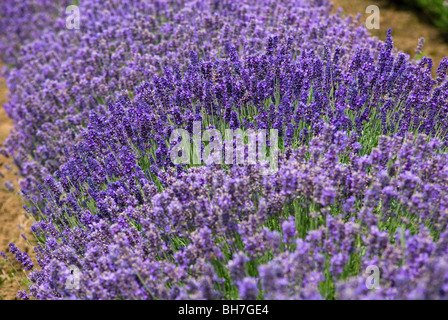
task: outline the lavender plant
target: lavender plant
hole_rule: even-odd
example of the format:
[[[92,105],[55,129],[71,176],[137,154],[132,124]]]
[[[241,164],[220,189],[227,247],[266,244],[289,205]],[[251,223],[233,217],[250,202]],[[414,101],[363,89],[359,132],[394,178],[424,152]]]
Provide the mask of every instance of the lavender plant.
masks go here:
[[[67,0],[27,0],[23,1],[10,0],[1,2],[0,7],[0,57],[3,62],[11,66],[20,65],[20,57],[23,53],[21,48],[36,39],[38,39],[48,30],[53,28],[58,16],[62,15],[66,8],[71,2]]]
[[[132,1],[119,7],[115,1],[83,3],[82,33],[58,29],[58,21],[37,40],[21,47],[24,53],[9,72],[11,98],[6,109],[17,125],[7,144],[25,178],[21,183],[28,215],[36,220],[33,226],[37,266],[12,243],[10,250],[29,272],[27,290],[18,292],[25,299],[445,299],[447,278],[448,158],[446,151],[448,84],[446,77],[448,61],[445,57],[438,68],[436,80],[431,77],[432,62],[428,57],[414,62],[405,54],[394,50],[390,30],[384,43],[370,38],[358,22],[331,14],[329,2],[247,1],[237,6],[231,1],[200,1],[146,2]],[[170,139],[174,129],[184,129],[195,140],[195,123],[201,130],[276,129],[279,137],[279,170],[263,175],[264,164],[233,164],[173,163],[169,154],[179,141]],[[380,271],[380,283],[373,288],[366,284],[366,270],[373,266]],[[70,286],[73,268],[79,270],[79,287]],[[223,155],[236,141],[233,136],[221,145]],[[248,140],[236,151],[248,159]],[[202,140],[198,147],[202,151],[211,145],[212,141]]]
[[[89,299],[185,299],[254,298],[281,299],[351,298],[373,297],[390,298],[445,297],[443,279],[432,274],[437,259],[446,254],[447,184],[447,155],[440,152],[440,141],[423,135],[391,138],[384,135],[369,155],[360,155],[353,140],[333,126],[325,125],[322,133],[303,146],[281,157],[279,169],[275,175],[263,178],[257,166],[234,167],[228,172],[217,166],[201,166],[180,174],[174,169],[166,171],[165,186],[161,192],[145,175],[138,177],[139,168],[134,162],[135,181],[112,181],[106,186],[101,187],[92,182],[68,194],[57,181],[50,182],[51,190],[44,191],[46,200],[55,211],[32,226],[40,245],[36,249],[40,269],[30,273],[30,295],[40,299],[54,299],[67,297]],[[361,275],[368,265],[376,265],[382,269],[381,291],[368,291]],[[79,291],[66,292],[67,262],[82,269]]]
[[[65,25],[65,16],[59,18],[52,27],[37,40],[21,48],[23,53],[19,58],[18,67],[9,71],[8,82],[10,97],[5,109],[16,125],[6,144],[9,153],[14,154],[20,172],[24,177],[20,185],[25,191],[39,194],[37,185],[43,182],[46,175],[54,172],[65,161],[63,147],[69,148],[81,140],[80,131],[89,121],[89,114],[91,110],[101,113],[107,103],[114,100],[125,90],[132,95],[135,88],[143,81],[151,81],[154,76],[160,77],[165,66],[173,67],[176,63],[180,71],[184,72],[190,61],[190,52],[195,50],[197,58],[212,62],[225,56],[229,45],[234,48],[244,61],[245,57],[264,50],[268,35],[272,37],[269,50],[273,50],[281,43],[292,37],[291,50],[294,55],[311,50],[317,55],[322,55],[326,44],[330,49],[339,46],[344,47],[339,58],[345,61],[350,53],[358,48],[373,48],[378,43],[371,39],[363,28],[357,27],[359,21],[330,14],[331,7],[327,1],[245,1],[237,4],[233,1],[179,1],[164,2],[130,1],[126,3],[113,0],[104,2],[88,1],[80,4],[81,15],[80,30],[66,30]]]

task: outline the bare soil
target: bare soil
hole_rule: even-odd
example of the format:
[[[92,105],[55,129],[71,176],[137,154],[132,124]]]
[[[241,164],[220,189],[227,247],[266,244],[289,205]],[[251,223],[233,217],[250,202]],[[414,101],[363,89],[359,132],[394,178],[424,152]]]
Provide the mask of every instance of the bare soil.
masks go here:
[[[23,274],[19,265],[15,260],[13,255],[9,253],[8,246],[10,242],[14,242],[21,250],[31,254],[33,250],[28,243],[19,235],[23,233],[30,239],[29,230],[33,222],[25,217],[24,212],[18,191],[17,178],[16,172],[11,159],[0,155],[0,248],[0,252],[8,253],[9,261],[13,263],[14,268],[0,256],[0,299],[16,299],[17,290],[26,288],[22,283]],[[3,108],[0,108],[0,146],[2,146],[10,131],[13,125],[12,121],[6,114]],[[0,77],[0,106],[6,102],[7,92],[6,80]],[[15,190],[10,192],[4,185],[6,181],[14,182]],[[8,170],[5,164],[11,166],[12,170]],[[0,64],[0,68],[4,67]],[[16,280],[22,285],[19,285]]]

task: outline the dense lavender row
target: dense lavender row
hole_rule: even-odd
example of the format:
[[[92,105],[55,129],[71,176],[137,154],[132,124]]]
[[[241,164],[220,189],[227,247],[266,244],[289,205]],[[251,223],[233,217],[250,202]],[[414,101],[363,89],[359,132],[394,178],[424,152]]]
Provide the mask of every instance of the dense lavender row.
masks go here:
[[[100,116],[92,111],[90,124],[83,135],[85,140],[54,177],[48,176],[41,191],[46,200],[41,222],[33,227],[39,238],[53,244],[37,251],[42,270],[30,277],[35,283],[30,292],[37,298],[63,297],[66,278],[57,276],[68,272],[66,260],[83,270],[82,289],[77,294],[78,298],[217,298],[296,298],[358,298],[373,295],[365,287],[365,276],[348,283],[340,281],[358,274],[369,265],[378,265],[383,273],[382,291],[374,291],[374,297],[393,298],[423,297],[440,294],[440,290],[426,287],[425,281],[435,281],[425,268],[435,247],[445,253],[443,236],[437,241],[447,222],[447,156],[437,152],[442,143],[438,140],[427,141],[425,135],[403,141],[406,130],[387,131],[394,125],[398,127],[415,123],[419,115],[381,122],[355,120],[365,112],[363,105],[332,116],[331,109],[308,120],[307,114],[315,114],[321,100],[309,94],[325,90],[321,86],[328,70],[341,70],[337,64],[327,63],[329,67],[322,70],[323,62],[313,55],[293,60],[287,58],[288,50],[280,48],[277,53],[263,55],[272,68],[263,73],[267,91],[255,91],[253,99],[259,98],[260,109],[247,107],[234,108],[212,109],[224,104],[226,92],[213,97],[207,106],[207,91],[198,85],[207,86],[206,68],[191,65],[184,77],[167,68],[165,77],[138,87],[133,103],[126,95],[109,105],[110,115]],[[274,127],[284,131],[283,140],[286,155],[276,175],[263,179],[256,166],[235,167],[227,174],[219,167],[185,169],[170,166],[166,141],[175,126],[191,129],[193,120],[202,120],[204,127],[215,124],[231,128],[233,120],[248,128]],[[249,57],[253,70],[234,57],[233,64],[239,64],[239,73],[228,71],[226,90],[238,96],[241,83],[240,76],[259,69],[259,57]],[[347,89],[360,79],[346,77],[343,71],[335,82],[334,104],[344,103],[354,95]],[[130,261],[110,268],[109,246],[117,249],[117,255],[137,260],[142,269],[129,269]],[[175,108],[164,118],[166,108],[157,109],[174,101],[184,101],[187,96],[201,107]],[[407,252],[402,246],[422,240],[429,245],[416,254],[427,259],[414,265],[412,247]],[[424,78],[429,73],[418,66],[410,66],[403,70],[403,86],[413,80],[412,71]],[[389,93],[389,109],[384,110],[385,116],[396,109],[399,99],[410,100],[399,86],[396,95]],[[291,119],[293,136],[289,141],[283,121]],[[291,106],[285,98],[266,102],[263,97],[287,96],[295,103]],[[147,272],[155,268],[171,270],[156,276]],[[445,99],[446,91],[437,86],[435,97]],[[377,68],[378,75],[371,78],[391,82]],[[409,228],[400,241],[396,243],[395,234]],[[352,113],[354,117],[337,126],[344,115]],[[401,289],[395,277],[407,276]],[[435,119],[427,117],[424,121],[444,122],[442,115]],[[372,139],[379,139],[379,146],[371,151]],[[294,86],[286,87],[281,79],[290,79]],[[397,264],[408,254],[409,258],[400,269]],[[126,240],[114,240],[114,235],[121,232]],[[96,261],[106,255],[105,263],[99,268]],[[168,91],[157,92],[159,80]],[[421,282],[426,291],[417,291],[415,284]],[[350,287],[359,285],[362,290],[354,294]],[[273,90],[273,79],[278,81],[278,93]],[[359,60],[372,61],[356,55],[351,64]],[[386,138],[383,133],[396,134],[394,139]],[[320,133],[306,146],[297,147]],[[431,101],[432,97],[421,96],[420,101]],[[134,283],[129,282],[129,271],[134,275]],[[333,228],[344,234],[332,236]],[[294,80],[307,79],[308,86]],[[381,90],[373,84],[371,94]],[[394,65],[404,61],[401,54]],[[304,264],[296,267],[292,261],[299,261]],[[390,48],[392,43],[386,42],[383,48]],[[304,246],[305,254],[296,252]],[[330,128],[321,118],[333,124]],[[88,258],[91,250],[96,258]],[[115,285],[106,285],[106,279]],[[234,264],[247,263],[247,267]]]
[[[38,262],[42,270],[31,272],[30,295],[40,299],[70,297],[94,299],[135,298],[188,299],[253,298],[284,299],[347,298],[446,298],[446,260],[448,252],[448,233],[444,231],[448,217],[448,155],[438,153],[441,141],[421,135],[404,139],[381,136],[378,146],[368,155],[359,155],[358,145],[343,132],[325,124],[321,134],[311,142],[282,157],[279,170],[275,175],[263,178],[256,166],[233,167],[227,174],[220,166],[193,168],[187,173],[178,174],[174,169],[165,173],[165,188],[157,194],[157,188],[134,162],[130,161],[116,168],[134,179],[111,181],[105,191],[90,178],[83,188],[79,187],[75,198],[65,191],[65,184],[48,179],[49,190],[43,190],[49,206],[54,209],[54,216],[45,217],[33,227],[36,237],[46,242],[36,249]],[[364,271],[369,264],[381,268],[381,289],[370,291],[366,289]],[[80,290],[66,291],[66,280],[70,272],[66,262],[82,270]],[[119,156],[127,157],[125,150]]]
[[[98,299],[446,299],[448,279],[448,159],[446,142],[448,101],[447,58],[438,67],[436,80],[431,77],[432,60],[411,61],[407,55],[394,51],[390,32],[385,43],[372,40],[356,23],[331,14],[328,1],[245,1],[237,6],[231,1],[197,1],[150,2],[132,1],[122,6],[116,1],[85,3],[81,32],[60,30],[61,18],[37,40],[22,47],[23,54],[9,72],[8,84],[12,93],[6,109],[17,125],[7,144],[25,178],[21,185],[29,206],[24,208],[37,221],[32,227],[38,266],[12,243],[9,250],[29,273],[29,289],[18,293],[21,298],[54,299],[65,298]],[[203,129],[277,129],[280,137],[279,169],[274,173],[261,174],[262,165],[174,165],[169,158],[171,131],[182,128],[193,134],[193,121],[200,121]],[[366,285],[366,267],[377,266],[381,272],[380,288],[371,291]],[[66,286],[74,266],[80,270],[80,287],[74,291]]]
[[[24,178],[21,185],[24,190],[38,194],[37,186],[47,174],[53,173],[62,162],[63,147],[70,147],[78,141],[80,128],[87,124],[90,110],[102,110],[102,105],[124,90],[131,92],[142,81],[151,81],[153,77],[160,74],[165,66],[178,65],[183,72],[190,60],[190,51],[195,51],[199,57],[212,62],[223,57],[229,44],[234,47],[242,60],[264,49],[268,36],[275,36],[273,45],[292,39],[292,50],[296,55],[313,49],[318,56],[324,55],[324,44],[332,52],[337,46],[344,47],[340,59],[346,62],[352,52],[359,48],[375,48],[378,43],[368,37],[366,32],[356,21],[329,14],[331,8],[327,1],[261,1],[249,0],[241,2],[227,1],[160,1],[110,1],[87,1],[81,5],[81,30],[66,30],[64,17],[54,25],[63,27],[51,29],[38,40],[24,47],[16,68],[11,70],[8,79],[10,97],[5,109],[17,125],[7,142],[8,151],[13,154]]]

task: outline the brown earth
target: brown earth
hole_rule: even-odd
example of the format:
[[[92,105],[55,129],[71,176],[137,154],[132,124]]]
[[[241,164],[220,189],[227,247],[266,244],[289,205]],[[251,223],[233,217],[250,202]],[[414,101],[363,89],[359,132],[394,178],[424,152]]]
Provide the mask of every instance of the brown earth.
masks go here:
[[[23,215],[24,210],[18,192],[16,171],[13,166],[11,159],[0,155],[0,248],[0,252],[4,252],[8,254],[9,260],[18,271],[15,271],[7,261],[0,257],[0,299],[16,299],[16,294],[19,288],[26,289],[22,282],[23,273],[21,273],[20,265],[16,262],[12,254],[9,253],[8,246],[10,242],[14,242],[21,250],[30,253],[33,251],[31,247],[20,235],[22,233],[30,238],[29,232],[32,222]],[[13,125],[12,121],[6,114],[3,108],[0,108],[0,138],[1,146],[8,135]],[[7,91],[5,79],[0,78],[0,106],[6,102]],[[4,185],[5,181],[10,181],[14,183],[16,191],[10,192]],[[5,169],[5,164],[11,166],[12,170]],[[4,67],[0,64],[0,68]],[[16,280],[22,285],[19,285]]]

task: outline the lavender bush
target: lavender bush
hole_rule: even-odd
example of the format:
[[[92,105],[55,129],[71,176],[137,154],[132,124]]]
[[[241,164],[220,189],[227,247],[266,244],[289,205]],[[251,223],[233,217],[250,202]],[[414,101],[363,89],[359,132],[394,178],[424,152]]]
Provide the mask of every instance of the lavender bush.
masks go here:
[[[358,22],[343,18],[339,15],[330,16],[330,7],[327,1],[251,1],[240,2],[224,1],[172,1],[168,4],[164,1],[130,1],[124,4],[120,1],[88,1],[82,4],[80,30],[66,30],[64,16],[55,23],[56,27],[44,32],[40,39],[21,48],[23,53],[19,58],[18,67],[9,71],[8,82],[10,97],[4,108],[17,125],[6,143],[8,151],[14,155],[23,178],[20,186],[27,192],[39,193],[37,185],[43,182],[45,176],[54,172],[64,160],[63,148],[72,146],[80,140],[80,131],[88,122],[91,109],[101,113],[105,105],[126,89],[130,94],[143,81],[151,81],[154,76],[160,76],[165,66],[172,67],[175,63],[182,72],[190,62],[190,52],[195,50],[198,60],[202,58],[212,62],[225,56],[228,46],[234,47],[241,59],[260,52],[265,48],[267,37],[272,36],[272,49],[280,43],[292,38],[291,49],[295,55],[311,50],[317,55],[324,55],[324,44],[331,49],[337,46],[343,47],[340,59],[346,62],[350,53],[358,48],[369,48],[377,46],[377,42],[369,38],[365,30],[357,26]]]
[[[263,178],[256,166],[235,167],[227,172],[218,166],[192,168],[185,174],[173,169],[165,171],[164,189],[159,192],[157,187],[133,160],[116,167],[117,171],[128,172],[128,181],[110,175],[107,186],[97,185],[90,176],[84,185],[64,192],[64,184],[49,178],[47,190],[42,190],[48,206],[54,211],[34,225],[33,230],[40,243],[36,249],[40,269],[30,273],[30,295],[40,299],[70,297],[93,299],[133,298],[186,299],[250,298],[293,299],[382,297],[386,298],[445,297],[444,279],[432,274],[433,263],[447,253],[446,227],[447,219],[447,154],[439,153],[440,141],[423,135],[407,138],[380,136],[378,146],[368,155],[360,155],[356,143],[343,132],[325,124],[321,134],[311,140],[309,144],[281,157],[280,168],[275,175]],[[370,265],[377,265],[382,271],[381,290],[370,292],[365,288],[365,277],[355,278]],[[67,262],[80,268],[82,272],[80,290],[69,293],[65,288],[68,271]]]
[[[131,1],[121,6],[118,1],[80,3],[83,11],[80,32],[61,29],[63,18],[59,18],[34,41],[15,40],[22,53],[7,73],[11,96],[6,108],[16,125],[6,144],[24,178],[21,185],[28,215],[36,220],[33,226],[37,266],[12,243],[9,250],[28,272],[27,289],[18,293],[23,299],[443,299],[447,298],[448,262],[448,166],[447,143],[448,59],[441,60],[436,79],[431,78],[432,61],[428,57],[414,62],[408,55],[394,50],[390,29],[385,42],[371,39],[357,21],[330,14],[331,6],[327,1],[244,1],[240,6],[231,1],[197,1],[150,2]],[[264,164],[174,164],[169,154],[177,144],[170,136],[178,128],[194,135],[194,123],[199,123],[202,130],[250,129],[277,129],[280,149],[278,171],[262,174]],[[373,288],[368,287],[366,270],[373,266],[380,271],[380,283]],[[80,271],[78,288],[69,285],[74,267]],[[248,157],[248,140],[238,152]],[[236,143],[233,136],[222,145],[227,145]],[[199,149],[205,149],[211,144],[204,140]]]

